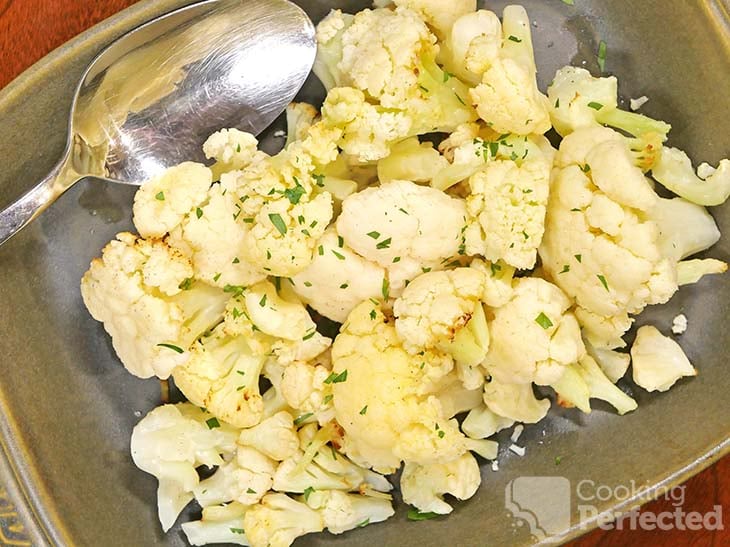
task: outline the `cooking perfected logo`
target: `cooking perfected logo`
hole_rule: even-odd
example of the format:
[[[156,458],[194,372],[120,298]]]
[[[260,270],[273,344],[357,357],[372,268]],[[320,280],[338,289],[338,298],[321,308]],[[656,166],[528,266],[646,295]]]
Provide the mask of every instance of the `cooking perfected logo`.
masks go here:
[[[685,485],[661,487],[652,492],[653,498],[666,500],[671,506],[671,510],[656,512],[641,509],[636,500],[644,499],[648,492],[633,480],[627,485],[608,486],[589,479],[580,480],[574,485],[566,477],[550,476],[523,476],[510,481],[505,490],[505,507],[518,522],[527,524],[532,535],[541,543],[559,542],[573,522],[583,528],[593,525],[605,530],[687,530],[691,531],[706,530],[724,530],[723,507],[716,504],[709,512],[687,511],[684,506],[685,500]],[[599,505],[629,502],[628,507],[624,505],[621,512],[601,511]],[[570,519],[574,508],[576,516],[575,520]]]
[[[571,525],[571,483],[567,478],[554,476],[523,476],[510,481],[505,490],[505,508],[512,513],[513,517],[527,523],[532,534],[541,542],[565,532]]]

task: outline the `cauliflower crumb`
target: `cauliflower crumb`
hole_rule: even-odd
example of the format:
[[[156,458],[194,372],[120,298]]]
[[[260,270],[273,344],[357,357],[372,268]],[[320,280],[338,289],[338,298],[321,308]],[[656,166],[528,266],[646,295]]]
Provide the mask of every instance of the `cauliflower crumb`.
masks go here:
[[[682,334],[686,331],[688,326],[688,322],[687,317],[683,314],[679,314],[673,318],[672,327],[672,332],[678,335]]]
[[[630,99],[630,108],[633,112],[638,110],[645,104],[649,101],[649,98],[645,96],[642,96],[636,99]]]

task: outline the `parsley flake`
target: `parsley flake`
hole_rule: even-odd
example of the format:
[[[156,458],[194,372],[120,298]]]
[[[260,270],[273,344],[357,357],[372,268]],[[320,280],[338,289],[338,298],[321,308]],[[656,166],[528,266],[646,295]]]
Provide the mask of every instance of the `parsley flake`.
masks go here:
[[[543,313],[545,312],[540,312],[540,314],[535,318],[535,322],[539,324],[543,329],[547,329],[553,326],[553,324],[551,320]]]
[[[271,213],[268,215],[271,222],[274,226],[280,233],[282,235],[286,235],[287,229],[286,225],[283,220],[281,216],[277,213]]]
[[[220,424],[217,418],[213,417],[212,417],[205,422],[209,429],[219,428]]]
[[[300,425],[308,419],[313,416],[313,413],[308,413],[301,415],[293,421],[294,426],[298,426]]]
[[[180,354],[184,353],[184,350],[176,345],[164,343],[160,343],[156,346],[166,348],[174,351],[179,354]]]
[[[602,274],[597,274],[597,277],[603,286],[608,292],[609,289],[608,284],[606,279],[605,276],[601,275]]]
[[[408,512],[407,517],[409,520],[416,521],[422,521],[431,519],[435,518],[439,516],[439,514],[432,512],[421,512],[415,508],[411,508]]]

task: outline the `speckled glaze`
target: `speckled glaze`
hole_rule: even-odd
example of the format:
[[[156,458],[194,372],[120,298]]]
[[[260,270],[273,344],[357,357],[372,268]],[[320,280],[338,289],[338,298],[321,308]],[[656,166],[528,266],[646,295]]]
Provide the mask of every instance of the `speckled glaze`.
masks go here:
[[[118,363],[105,332],[84,310],[77,285],[89,262],[115,233],[130,229],[133,189],[87,181],[70,190],[38,221],[0,249],[0,399],[0,472],[7,487],[0,501],[17,504],[16,515],[34,545],[184,546],[179,526],[163,536],[156,518],[154,478],[135,469],[129,456],[129,436],[138,416],[159,404],[159,384],[132,378]],[[722,276],[682,289],[670,304],[647,311],[636,323],[653,323],[667,334],[673,316],[681,310],[689,319],[689,329],[679,340],[701,375],[682,381],[667,394],[647,394],[625,380],[620,384],[640,402],[638,411],[621,418],[599,403],[590,416],[558,409],[541,425],[527,427],[519,442],[528,450],[522,459],[506,451],[509,442],[503,442],[498,474],[483,466],[483,487],[471,501],[456,504],[452,516],[423,522],[408,522],[402,503],[391,521],[340,536],[306,536],[297,545],[471,546],[532,544],[527,526],[517,526],[504,507],[505,488],[513,478],[527,476],[561,476],[575,485],[585,479],[609,486],[636,484],[636,494],[629,499],[598,502],[598,510],[625,510],[662,488],[679,483],[730,451],[730,377],[727,373],[727,317],[730,306],[730,276]],[[605,71],[619,76],[621,97],[651,97],[642,112],[672,122],[671,144],[685,149],[697,161],[715,162],[729,153],[730,21],[726,2],[707,0],[582,1],[571,7],[558,0],[525,0],[533,21],[540,84],[543,90],[558,67],[570,62],[597,71],[596,52],[601,39],[609,45]],[[45,174],[63,150],[68,110],[74,86],[86,63],[112,39],[157,15],[191,2],[180,0],[157,0],[139,3],[67,44],[30,69],[0,94],[0,205],[5,205]],[[354,12],[367,2],[299,1],[316,22],[333,6]],[[572,525],[559,532],[560,539],[571,538],[596,525],[594,521],[579,522],[575,499]],[[721,230],[730,232],[730,208],[713,209]],[[714,257],[730,261],[728,238],[709,252]],[[307,100],[321,98],[322,88],[313,80],[302,93]],[[506,2],[494,1],[489,8],[499,10]],[[8,522],[1,522],[0,531],[8,533]]]

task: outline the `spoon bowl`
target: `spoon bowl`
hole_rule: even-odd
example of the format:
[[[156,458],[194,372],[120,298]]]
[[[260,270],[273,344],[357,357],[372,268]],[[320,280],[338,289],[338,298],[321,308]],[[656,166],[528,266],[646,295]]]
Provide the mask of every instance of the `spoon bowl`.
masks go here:
[[[21,198],[0,213],[0,245],[34,219],[75,182],[90,176],[113,182],[138,185],[171,166],[186,160],[204,161],[202,146],[209,135],[221,128],[234,127],[256,135],[266,128],[294,98],[310,72],[316,52],[313,23],[301,9],[287,0],[208,0],[166,14],[124,35],[100,53],[90,64],[78,85],[72,107],[65,155],[48,176]]]

